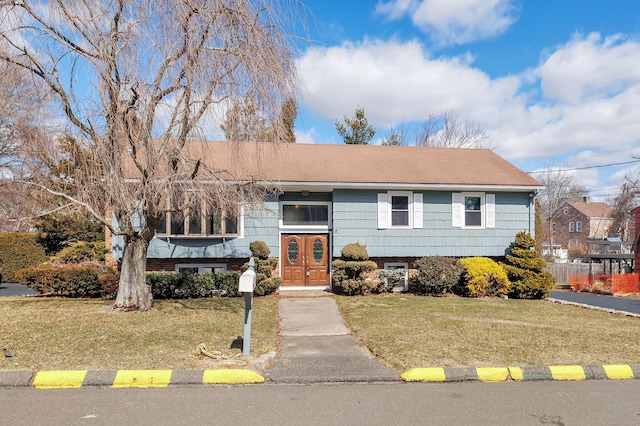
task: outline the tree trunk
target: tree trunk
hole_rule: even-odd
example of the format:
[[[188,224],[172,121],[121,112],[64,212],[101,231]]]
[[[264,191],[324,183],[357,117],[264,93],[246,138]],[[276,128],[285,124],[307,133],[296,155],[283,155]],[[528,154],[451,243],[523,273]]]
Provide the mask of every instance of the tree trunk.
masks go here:
[[[151,288],[146,283],[146,269],[148,242],[142,236],[125,236],[124,243],[119,286],[114,307],[120,309],[129,310],[146,311],[151,309],[152,305],[152,295]]]

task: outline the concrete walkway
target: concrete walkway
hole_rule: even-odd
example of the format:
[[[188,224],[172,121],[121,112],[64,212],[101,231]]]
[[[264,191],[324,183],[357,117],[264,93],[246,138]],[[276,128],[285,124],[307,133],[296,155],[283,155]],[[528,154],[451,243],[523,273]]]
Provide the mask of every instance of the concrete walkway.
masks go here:
[[[281,298],[279,302],[280,321],[281,353],[275,363],[265,374],[265,378],[276,383],[366,382],[400,381],[399,373],[381,364],[364,348],[359,345],[348,329],[334,299],[330,297],[300,298]]]

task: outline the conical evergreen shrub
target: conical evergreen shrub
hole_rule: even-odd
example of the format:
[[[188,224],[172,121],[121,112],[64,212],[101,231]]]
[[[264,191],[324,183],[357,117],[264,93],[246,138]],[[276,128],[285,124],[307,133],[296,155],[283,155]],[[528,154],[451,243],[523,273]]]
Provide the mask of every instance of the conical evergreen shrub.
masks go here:
[[[515,236],[515,241],[506,257],[506,261],[502,265],[511,283],[509,296],[514,298],[529,299],[540,299],[548,296],[551,289],[555,283],[555,278],[549,273],[545,271],[546,263],[545,259],[541,258],[536,250],[536,240],[527,232],[521,231]]]

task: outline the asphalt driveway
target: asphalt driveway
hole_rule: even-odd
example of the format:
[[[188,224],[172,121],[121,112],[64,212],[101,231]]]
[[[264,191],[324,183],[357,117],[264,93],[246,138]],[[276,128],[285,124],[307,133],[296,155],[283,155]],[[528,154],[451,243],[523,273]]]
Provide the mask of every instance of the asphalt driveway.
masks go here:
[[[35,292],[30,290],[26,285],[10,283],[0,283],[0,297],[13,296],[23,296],[27,295],[38,294]]]
[[[640,300],[623,297],[610,296],[588,293],[564,292],[552,291],[550,293],[550,297],[555,299],[587,305],[627,312],[638,314],[640,314]]]

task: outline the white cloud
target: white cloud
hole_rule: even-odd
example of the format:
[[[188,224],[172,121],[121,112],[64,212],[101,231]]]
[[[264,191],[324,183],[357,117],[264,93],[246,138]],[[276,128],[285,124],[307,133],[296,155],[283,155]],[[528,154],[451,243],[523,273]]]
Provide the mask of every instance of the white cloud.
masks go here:
[[[367,41],[357,44],[352,43],[326,49],[311,48],[299,62],[299,70],[306,87],[306,93],[303,100],[311,112],[332,120],[345,116],[352,116],[357,106],[363,107],[367,117],[372,124],[384,128],[404,122],[426,119],[430,114],[437,114],[447,110],[454,110],[473,120],[487,120],[494,116],[497,108],[518,98],[519,81],[514,76],[493,80],[483,72],[470,66],[470,56],[447,58],[430,58],[417,42],[401,43],[397,42]]]
[[[551,53],[544,61],[539,70],[543,92],[545,96],[567,103],[575,104],[620,93],[633,86],[640,84],[640,43],[634,40],[626,40],[618,36],[603,38],[598,33],[592,33],[586,37],[576,36],[568,43]]]
[[[591,36],[581,39],[576,38],[548,53],[537,68],[524,70],[522,74],[493,78],[474,66],[471,55],[456,57],[432,57],[419,42],[369,40],[322,49],[313,47],[299,60],[299,72],[307,88],[303,101],[308,113],[330,125],[335,119],[353,115],[357,106],[363,107],[369,122],[379,130],[375,137],[382,137],[391,126],[420,122],[430,115],[451,110],[462,118],[474,121],[487,129],[499,154],[512,161],[531,163],[537,159],[555,158],[571,168],[628,161],[632,154],[640,155],[640,77],[635,77],[639,66],[633,68],[631,55],[638,47],[635,41],[612,37],[606,39]],[[602,186],[596,183],[617,170],[610,168],[579,172],[576,177],[588,188]],[[307,138],[299,137],[300,141],[327,140],[327,136],[309,133]]]
[[[392,20],[399,19],[405,15],[409,15],[414,25],[430,35],[436,44],[443,45],[462,44],[482,39],[492,38],[505,32],[508,27],[516,21],[517,8],[514,0],[393,0],[386,2],[379,2],[376,7],[376,12]]]

